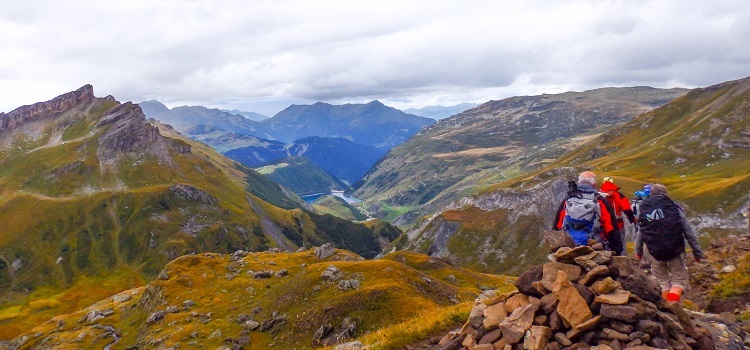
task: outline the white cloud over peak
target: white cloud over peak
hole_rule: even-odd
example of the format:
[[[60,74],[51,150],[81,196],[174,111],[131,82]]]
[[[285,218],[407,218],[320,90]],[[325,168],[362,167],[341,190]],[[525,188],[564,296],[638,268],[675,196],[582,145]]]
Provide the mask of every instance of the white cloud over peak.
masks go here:
[[[64,2],[33,1],[5,4],[0,10],[0,45],[4,49],[0,59],[0,111],[47,99],[89,83],[94,85],[97,95],[112,95],[122,101],[156,99],[167,104],[194,104],[250,110],[271,115],[289,102],[318,101],[337,102],[379,100],[401,107],[478,102],[524,94],[552,93],[609,86],[703,86],[750,75],[750,48],[745,43],[750,34],[750,2],[736,0],[586,1],[301,1],[119,1],[97,2],[74,0]]]

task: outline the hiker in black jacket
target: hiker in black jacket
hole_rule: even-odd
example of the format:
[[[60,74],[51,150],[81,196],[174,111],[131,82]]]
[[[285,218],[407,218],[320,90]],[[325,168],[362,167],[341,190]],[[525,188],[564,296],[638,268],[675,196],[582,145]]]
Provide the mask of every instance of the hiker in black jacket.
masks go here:
[[[661,286],[663,297],[669,301],[679,301],[685,290],[688,286],[689,278],[685,260],[685,239],[690,246],[695,260],[700,262],[704,257],[696,236],[681,207],[668,197],[665,186],[658,184],[654,184],[651,189],[651,194],[641,203],[637,222],[640,227],[636,242],[636,257],[640,259],[643,254],[643,244],[645,243],[652,257],[652,271]]]

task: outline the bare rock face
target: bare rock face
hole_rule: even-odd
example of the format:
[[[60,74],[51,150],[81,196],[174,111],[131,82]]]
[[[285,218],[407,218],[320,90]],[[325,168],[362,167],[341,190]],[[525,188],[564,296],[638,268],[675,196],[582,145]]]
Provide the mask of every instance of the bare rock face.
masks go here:
[[[159,132],[158,128],[150,124],[139,106],[129,102],[117,106],[100,120],[96,127],[107,129],[99,138],[99,144],[97,152],[102,162],[106,165],[123,154],[132,153],[145,153],[150,154],[164,161],[170,161],[172,152],[179,154],[186,154],[191,152],[190,145],[181,141],[164,137]]]
[[[190,185],[180,184],[170,186],[170,190],[180,197],[188,200],[210,205],[215,205],[217,201],[206,192],[200,189]]]
[[[52,116],[57,113],[71,109],[80,104],[95,99],[92,85],[87,84],[75,91],[58,96],[51,100],[20,107],[6,114],[0,112],[0,131],[12,129],[18,125],[28,121]]]
[[[152,126],[146,122],[145,116],[138,106],[129,103],[125,103],[112,110],[96,127],[100,127],[111,124],[113,125],[100,139],[100,150],[106,150],[114,152],[130,152],[141,149],[157,140],[159,136],[158,129]]]
[[[330,243],[326,243],[315,249],[314,253],[316,257],[320,259],[324,259],[329,257],[333,255],[335,253],[335,249],[333,245]]]

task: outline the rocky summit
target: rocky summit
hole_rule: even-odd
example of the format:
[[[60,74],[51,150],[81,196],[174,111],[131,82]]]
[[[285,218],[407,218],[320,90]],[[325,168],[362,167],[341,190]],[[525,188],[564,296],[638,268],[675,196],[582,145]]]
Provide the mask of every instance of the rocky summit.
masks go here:
[[[719,316],[686,310],[681,302],[667,302],[660,296],[660,288],[656,279],[639,268],[633,259],[601,250],[601,245],[592,241],[590,246],[576,246],[566,233],[559,231],[545,232],[545,239],[550,247],[550,262],[529,269],[519,276],[515,283],[518,290],[503,294],[487,293],[478,298],[464,326],[444,336],[435,347],[442,350],[455,349],[485,350],[504,349],[600,349],[743,349],[750,345],[750,335],[732,321]]]

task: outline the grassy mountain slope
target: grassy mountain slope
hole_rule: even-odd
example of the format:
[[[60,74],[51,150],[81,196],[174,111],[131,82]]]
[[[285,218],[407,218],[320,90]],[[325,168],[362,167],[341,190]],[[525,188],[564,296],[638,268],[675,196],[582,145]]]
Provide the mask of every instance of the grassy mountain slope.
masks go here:
[[[369,172],[354,194],[374,206],[416,208],[396,222],[400,225],[408,225],[420,216],[437,210],[455,199],[492,184],[541,167],[592,137],[684,94],[684,89],[656,89],[645,87],[629,88],[610,88],[550,95],[515,97],[499,101],[491,101],[427,127],[401,145],[395,148]],[[388,215],[387,210],[380,215]]]
[[[283,149],[285,144],[276,141],[259,138],[251,135],[241,134],[230,132],[221,131],[211,126],[203,125],[196,125],[184,131],[184,134],[195,140],[206,144],[210,146],[220,153],[224,153],[231,150],[244,147],[273,148]]]
[[[355,207],[348,203],[344,199],[331,195],[327,195],[319,198],[313,203],[313,207],[320,212],[351,220],[366,220],[368,217]]]
[[[109,294],[139,285],[146,279],[156,276],[166,263],[180,255],[196,252],[231,252],[238,249],[263,250],[273,247],[289,250],[331,242],[366,256],[373,256],[380,252],[382,243],[398,235],[389,231],[390,237],[378,237],[368,227],[332,217],[304,212],[301,200],[261,174],[237,164],[206,146],[183,137],[168,126],[147,120],[138,105],[117,103],[112,97],[95,98],[91,85],[87,86],[49,101],[19,108],[7,114],[0,114],[0,338],[7,338],[56,313],[71,311]]]
[[[173,346],[197,348],[214,348],[236,344],[251,348],[313,349],[313,335],[323,326],[329,325],[331,334],[342,334],[345,325],[351,330],[338,341],[345,341],[353,336],[378,349],[398,348],[422,338],[431,331],[453,325],[466,319],[475,297],[481,292],[480,288],[490,288],[505,292],[514,289],[509,278],[477,273],[454,267],[434,258],[406,252],[391,254],[380,260],[367,261],[347,251],[337,250],[333,256],[320,260],[310,251],[295,253],[261,253],[224,255],[206,254],[183,256],[167,265],[161,278],[141,287],[102,300],[80,311],[58,316],[40,325],[7,345],[28,349],[42,347],[103,347],[109,344],[115,348],[168,348]],[[341,271],[335,280],[324,280],[321,275],[332,266]]]
[[[259,173],[263,174],[293,192],[301,196],[322,193],[328,193],[332,190],[343,190],[348,187],[339,180],[328,173],[310,160],[304,157],[287,157],[275,161],[265,166],[256,169]]]
[[[385,152],[381,149],[356,143],[344,138],[311,136],[296,140],[288,145],[276,141],[264,140],[248,146],[232,149],[224,153],[228,157],[250,167],[257,167],[275,163],[280,159],[288,157],[303,157],[308,159],[328,173],[340,180],[351,184],[359,181],[372,165],[376,163]]]
[[[561,165],[587,163],[603,172],[624,177],[638,185],[642,182],[659,182],[665,184],[673,195],[681,200],[693,212],[739,216],[739,211],[747,207],[750,188],[750,126],[750,79],[742,79],[692,91],[664,107],[637,118],[631,123],[566,156],[559,161]]]
[[[461,266],[468,266],[491,272],[513,272],[544,260],[544,251],[539,247],[543,231],[551,227],[555,212],[566,191],[566,181],[575,179],[582,170],[592,170],[601,177],[612,175],[627,196],[647,183],[664,183],[674,199],[683,204],[704,245],[717,236],[746,233],[747,224],[743,214],[750,205],[750,177],[747,171],[750,165],[750,78],[694,90],[664,106],[637,117],[625,124],[595,138],[538,171],[523,174],[458,200],[435,215],[420,222],[418,226],[396,242],[399,246],[445,258]]]
[[[289,148],[290,155],[302,156],[309,159],[327,172],[338,178],[351,184],[359,181],[366,172],[386,153],[381,149],[356,143],[344,138],[326,138],[313,136],[296,140]]]

